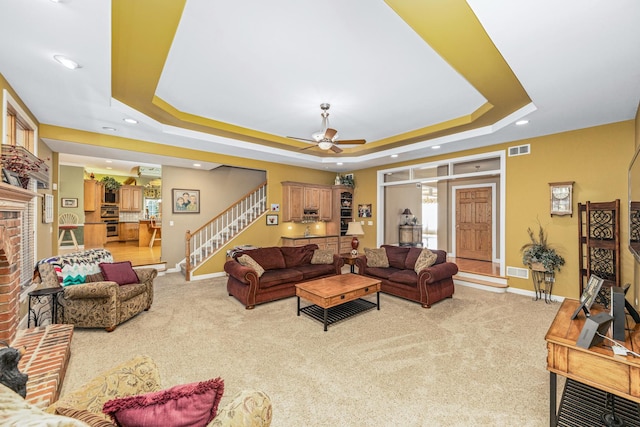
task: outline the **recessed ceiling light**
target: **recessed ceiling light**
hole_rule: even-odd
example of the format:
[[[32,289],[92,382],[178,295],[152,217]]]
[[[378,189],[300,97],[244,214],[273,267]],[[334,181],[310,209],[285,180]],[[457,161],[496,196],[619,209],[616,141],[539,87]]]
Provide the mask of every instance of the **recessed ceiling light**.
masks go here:
[[[114,161],[110,160],[105,160],[106,163],[111,163]]]
[[[124,118],[123,121],[130,124],[137,124],[138,122],[138,121],[132,118]]]
[[[103,130],[112,131],[116,131],[116,128],[110,127],[102,127]]]
[[[344,164],[342,162],[338,162],[338,163],[336,164],[340,166]]]
[[[442,147],[439,145],[435,145],[431,147],[431,148],[435,150],[435,149],[439,149]]]
[[[58,62],[65,67],[69,69],[77,69],[82,67],[76,62],[62,55],[54,55],[53,58]]]
[[[529,123],[529,121],[525,119],[521,120],[519,120],[515,122],[515,124],[521,126],[519,125],[524,125]]]
[[[201,164],[197,163],[194,163],[193,166],[196,167],[201,167]]]
[[[389,157],[393,158],[397,158],[398,156],[398,154],[393,154]]]

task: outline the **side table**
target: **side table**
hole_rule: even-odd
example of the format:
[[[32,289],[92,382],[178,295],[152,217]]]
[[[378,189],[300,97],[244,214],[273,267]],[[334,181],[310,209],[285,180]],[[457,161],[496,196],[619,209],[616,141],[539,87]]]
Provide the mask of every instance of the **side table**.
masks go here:
[[[345,264],[351,265],[350,266],[350,271],[351,273],[355,273],[355,263],[357,258],[357,254],[355,256],[350,253],[346,253],[344,254],[340,254],[341,258],[344,260]]]
[[[41,324],[47,314],[49,314],[51,320],[51,324],[57,323],[58,317],[58,310],[59,306],[64,311],[64,306],[59,305],[58,298],[59,294],[63,292],[64,288],[62,286],[58,287],[39,289],[28,293],[29,300],[28,305],[28,329],[30,326],[31,318],[33,317],[35,327]]]

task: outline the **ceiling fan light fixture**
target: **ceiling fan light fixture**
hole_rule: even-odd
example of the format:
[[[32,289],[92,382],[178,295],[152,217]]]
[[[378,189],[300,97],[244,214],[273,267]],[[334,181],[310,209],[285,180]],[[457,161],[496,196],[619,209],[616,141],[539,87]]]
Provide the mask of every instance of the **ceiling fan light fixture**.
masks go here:
[[[312,138],[317,142],[320,142],[324,137],[325,132],[323,131],[319,131],[312,134]]]
[[[323,140],[318,143],[318,147],[323,150],[330,150],[333,145],[333,143],[331,141],[327,140]]]

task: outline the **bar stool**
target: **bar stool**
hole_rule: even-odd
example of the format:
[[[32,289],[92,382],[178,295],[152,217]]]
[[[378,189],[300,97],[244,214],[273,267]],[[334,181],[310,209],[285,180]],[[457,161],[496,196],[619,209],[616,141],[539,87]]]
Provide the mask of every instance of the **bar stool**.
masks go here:
[[[59,216],[59,225],[60,233],[58,243],[59,247],[64,243],[73,243],[75,250],[78,250],[79,248],[74,231],[78,228],[78,216],[73,213],[64,213]],[[67,230],[70,234],[71,240],[63,240],[64,237]]]
[[[150,240],[149,247],[153,249],[154,243],[157,240],[161,240],[161,237],[156,237],[158,230],[161,230],[161,223],[156,222],[156,218],[152,218],[150,221],[149,228],[154,231],[152,231],[152,234]]]

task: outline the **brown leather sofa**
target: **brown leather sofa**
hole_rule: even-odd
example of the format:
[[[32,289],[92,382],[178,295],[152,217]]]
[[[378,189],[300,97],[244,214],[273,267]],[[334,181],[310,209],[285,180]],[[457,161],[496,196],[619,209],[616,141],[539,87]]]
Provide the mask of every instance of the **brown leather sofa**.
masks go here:
[[[232,259],[225,263],[224,269],[228,276],[227,288],[229,295],[236,298],[245,305],[246,309],[253,309],[258,304],[295,296],[295,285],[302,282],[340,274],[345,261],[338,255],[333,255],[332,264],[312,264],[311,260],[318,246],[314,244],[310,244],[300,247],[269,247],[247,250],[236,250],[231,255]],[[244,254],[248,255],[265,270],[260,278],[255,269],[240,264],[237,259]]]
[[[446,261],[446,251],[440,250],[430,250],[437,255],[435,264],[416,273],[414,269],[416,261],[423,248],[411,247],[403,247],[388,245],[382,245],[386,252],[390,267],[368,267],[366,255],[360,255],[356,260],[359,274],[381,280],[381,291],[396,296],[421,303],[423,308],[430,308],[432,304],[446,298],[452,297],[454,293],[454,285],[452,277],[458,272],[457,264]]]

